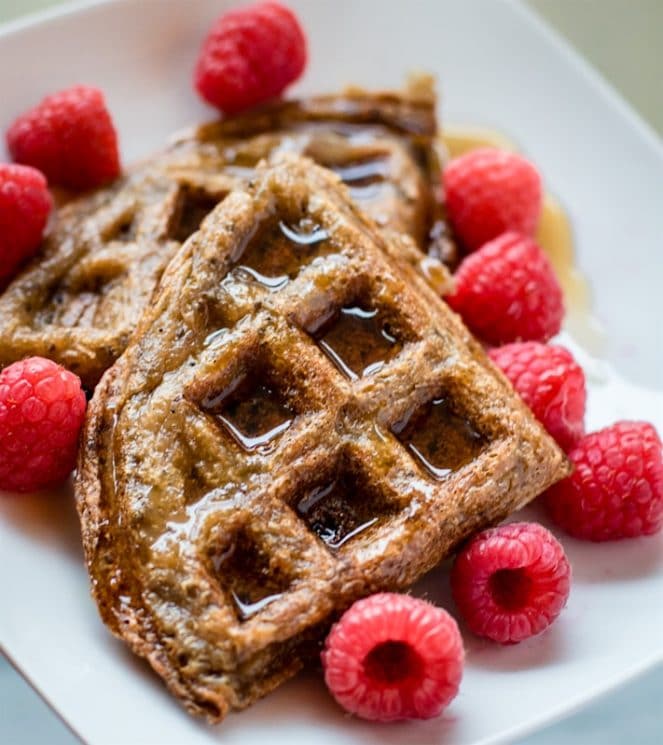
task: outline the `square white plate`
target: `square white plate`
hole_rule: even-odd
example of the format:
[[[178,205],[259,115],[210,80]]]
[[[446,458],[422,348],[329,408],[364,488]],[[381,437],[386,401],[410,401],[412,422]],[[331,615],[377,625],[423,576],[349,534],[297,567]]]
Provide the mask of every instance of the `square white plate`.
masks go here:
[[[91,743],[288,743],[441,743],[459,745],[495,742],[521,734],[569,711],[663,659],[663,541],[661,536],[607,545],[585,544],[562,538],[576,573],[568,609],[546,634],[515,647],[501,648],[466,636],[467,668],[460,695],[438,721],[379,727],[344,717],[327,694],[319,677],[311,673],[287,684],[248,711],[213,729],[188,717],[168,695],[155,677],[103,628],[90,597],[71,497],[64,494],[20,499],[0,498],[0,643],[22,671],[78,734]],[[332,91],[349,81],[369,86],[398,86],[407,70],[417,67],[436,72],[444,91],[444,120],[495,127],[511,136],[540,167],[550,190],[560,196],[572,217],[580,263],[595,288],[597,313],[608,331],[607,358],[629,381],[660,388],[663,368],[661,268],[663,152],[659,141],[593,72],[520,5],[503,2],[421,0],[411,3],[383,0],[291,0],[310,34],[311,62],[300,91]],[[104,88],[119,128],[125,163],[158,148],[173,130],[211,116],[190,90],[191,69],[204,31],[226,4],[221,0],[151,0],[87,5],[0,29],[0,129],[47,92],[81,81]],[[663,397],[660,392],[627,384],[605,365],[586,360],[591,385],[588,428],[603,426],[619,417],[648,418],[663,432]],[[443,568],[427,578],[418,589],[451,610]]]

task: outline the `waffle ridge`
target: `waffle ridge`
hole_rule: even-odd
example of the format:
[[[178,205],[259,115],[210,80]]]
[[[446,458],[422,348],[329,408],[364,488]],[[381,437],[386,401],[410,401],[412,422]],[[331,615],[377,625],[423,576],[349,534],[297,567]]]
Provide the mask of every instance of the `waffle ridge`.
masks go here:
[[[166,150],[144,161],[113,185],[64,206],[37,259],[17,277],[0,298],[0,366],[33,354],[51,358],[79,375],[90,391],[126,346],[144,308],[148,305],[166,266],[185,239],[197,229],[207,213],[235,187],[251,177],[258,162],[275,151],[288,150],[309,155],[318,162],[337,171],[350,185],[353,198],[385,227],[410,234],[441,277],[436,261],[454,262],[456,249],[448,234],[439,192],[441,151],[436,139],[435,96],[426,81],[418,80],[400,92],[347,91],[341,94],[274,103],[256,112],[204,125],[178,136]]]
[[[356,208],[337,176],[305,159],[286,154],[261,167],[248,185],[231,193],[177,253],[126,351],[104,376],[90,404],[75,486],[92,589],[104,621],[156,670],[190,711],[217,722],[231,710],[244,708],[294,674],[319,650],[319,641],[333,619],[354,600],[376,591],[405,589],[475,530],[496,522],[568,473],[567,461],[456,317],[404,257],[412,240],[382,231]],[[441,417],[451,444],[439,454],[434,448],[447,438],[420,438],[431,416]],[[439,455],[446,468],[428,468]]]

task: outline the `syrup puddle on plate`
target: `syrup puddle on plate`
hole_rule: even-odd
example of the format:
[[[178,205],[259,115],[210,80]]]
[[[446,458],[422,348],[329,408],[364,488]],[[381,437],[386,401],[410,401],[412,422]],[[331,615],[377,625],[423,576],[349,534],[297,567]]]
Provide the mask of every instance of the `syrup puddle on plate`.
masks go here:
[[[576,266],[573,231],[568,217],[560,203],[550,193],[545,193],[542,211],[536,236],[537,241],[545,251],[551,262],[563,289],[566,307],[565,328],[593,354],[599,356],[604,353],[606,341],[605,331],[592,312],[592,295],[587,279]],[[519,151],[514,143],[499,132],[469,126],[447,128],[442,135],[442,140],[452,158],[481,147],[494,147],[515,152]]]

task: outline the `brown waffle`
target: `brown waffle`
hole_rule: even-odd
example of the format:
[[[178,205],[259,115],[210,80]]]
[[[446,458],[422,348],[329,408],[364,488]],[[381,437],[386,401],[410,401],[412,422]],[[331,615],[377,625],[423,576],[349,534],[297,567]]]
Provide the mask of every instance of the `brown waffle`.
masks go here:
[[[289,156],[272,168],[260,168],[252,186],[227,196],[173,260],[128,349],[102,379],[91,402],[75,486],[93,591],[105,623],[151,664],[190,711],[216,720],[248,705],[294,674],[310,655],[333,617],[357,598],[377,590],[406,588],[471,532],[505,517],[569,471],[564,457],[456,317],[401,257],[400,239],[387,239],[355,208],[336,176],[306,160]]]
[[[0,366],[34,353],[54,359],[78,374],[90,390],[124,348],[165,267],[183,241],[197,229],[204,217],[237,183],[250,178],[257,163],[276,149],[306,153],[333,169],[350,184],[352,195],[381,225],[410,234],[430,258],[423,259],[422,270],[443,287],[446,276],[435,259],[454,260],[454,248],[445,231],[439,192],[439,160],[436,142],[435,97],[426,81],[416,81],[403,93],[368,93],[354,90],[341,95],[275,104],[257,113],[201,127],[176,141],[169,149],[142,164],[117,184],[65,207],[43,249],[42,255],[11,284],[0,300]]]

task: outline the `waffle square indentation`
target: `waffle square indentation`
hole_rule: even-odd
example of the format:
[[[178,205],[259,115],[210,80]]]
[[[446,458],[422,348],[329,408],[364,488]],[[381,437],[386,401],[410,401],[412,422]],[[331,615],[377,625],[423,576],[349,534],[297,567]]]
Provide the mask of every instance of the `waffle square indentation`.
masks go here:
[[[426,473],[436,479],[444,479],[465,465],[472,462],[487,444],[486,438],[480,433],[471,420],[459,412],[450,398],[440,395],[420,407],[408,412],[404,417],[392,426],[392,431]]]
[[[239,375],[221,393],[209,395],[201,401],[201,407],[207,413],[213,416],[238,445],[247,451],[269,452],[274,446],[277,440],[293,423],[296,413],[276,386],[264,377],[254,377],[250,371]]]
[[[184,186],[179,189],[174,209],[168,227],[168,238],[183,243],[194,233],[198,230],[205,217],[211,212],[222,199],[222,195],[211,194],[204,190],[188,186]]]
[[[374,374],[380,370],[402,350],[402,343],[384,311],[369,304],[351,303],[340,308],[313,334],[319,346],[341,372],[352,381]]]
[[[292,222],[283,219],[275,222],[269,222],[258,230],[237,258],[233,275],[270,291],[275,291],[281,289],[297,276],[302,267],[310,263],[314,258],[328,254],[333,249],[328,240],[328,233],[307,216]]]
[[[296,513],[330,550],[337,551],[355,538],[375,527],[387,517],[394,514],[394,509],[362,474],[345,463],[341,463],[334,471],[309,488],[299,492],[293,504]]]
[[[291,583],[290,579],[281,567],[277,566],[247,531],[241,529],[235,534],[224,545],[216,547],[210,551],[210,558],[214,574],[224,590],[228,595],[238,619],[242,622],[247,620],[278,599],[287,591]]]

